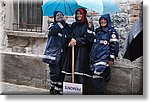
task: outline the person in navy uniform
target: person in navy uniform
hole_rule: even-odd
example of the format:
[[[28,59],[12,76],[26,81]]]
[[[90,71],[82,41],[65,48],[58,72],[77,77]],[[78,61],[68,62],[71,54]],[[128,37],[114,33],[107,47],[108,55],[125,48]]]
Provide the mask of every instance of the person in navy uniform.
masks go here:
[[[98,94],[104,94],[105,89],[105,85],[106,83],[110,78],[110,70],[109,65],[110,67],[113,63],[115,59],[118,55],[119,47],[118,37],[118,33],[116,31],[112,26],[110,16],[109,14],[104,14],[106,15],[102,15],[99,20],[100,27],[95,30],[95,37],[94,41],[90,55],[90,70],[92,71],[93,75],[93,79],[92,81],[97,95]]]
[[[69,41],[68,40],[68,36],[70,32],[70,28],[68,24],[66,23],[65,22],[63,13],[60,11],[55,11],[54,14],[54,23],[50,23],[48,29],[49,33],[48,35],[48,39],[44,55],[43,60],[45,63],[49,64],[50,72],[50,93],[51,95],[55,95],[62,94],[62,83],[64,80],[64,75],[65,74],[61,73],[64,62],[66,55],[67,50]]]
[[[62,72],[66,74],[67,75],[71,75],[71,70],[72,68],[71,63],[72,65],[72,60],[71,55],[72,51],[71,47],[74,46],[75,48],[75,56],[74,61],[75,59],[75,66],[74,64],[75,70],[75,83],[78,83],[83,84],[83,94],[87,94],[88,93],[84,92],[88,90],[84,88],[90,88],[87,86],[85,86],[89,83],[85,80],[90,77],[91,77],[89,67],[89,55],[92,47],[93,39],[94,41],[94,36],[93,34],[94,28],[91,23],[92,20],[90,18],[89,22],[86,17],[87,11],[83,8],[78,8],[75,13],[75,19],[76,21],[72,23],[71,28],[71,34],[72,38],[70,40],[69,45],[68,43],[69,48],[67,54],[64,66]]]

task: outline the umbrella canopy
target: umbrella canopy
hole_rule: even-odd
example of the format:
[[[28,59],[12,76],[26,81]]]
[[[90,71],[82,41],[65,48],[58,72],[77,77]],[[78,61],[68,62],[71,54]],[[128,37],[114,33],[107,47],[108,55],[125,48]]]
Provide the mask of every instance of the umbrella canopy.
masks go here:
[[[78,4],[89,9],[97,12],[101,14],[102,16],[102,14],[106,14],[111,13],[120,12],[119,8],[110,0],[75,0],[79,3]]]
[[[123,57],[131,61],[133,61],[138,58],[142,56],[143,56],[143,23],[142,18],[139,18],[133,25],[131,30],[126,38],[125,47],[125,53]]]
[[[79,6],[77,2],[75,1],[77,0],[49,0],[44,4],[42,5],[42,9],[44,17],[45,16],[53,16],[53,12],[56,11],[60,11],[65,15],[70,16],[74,15],[75,11],[82,6]]]

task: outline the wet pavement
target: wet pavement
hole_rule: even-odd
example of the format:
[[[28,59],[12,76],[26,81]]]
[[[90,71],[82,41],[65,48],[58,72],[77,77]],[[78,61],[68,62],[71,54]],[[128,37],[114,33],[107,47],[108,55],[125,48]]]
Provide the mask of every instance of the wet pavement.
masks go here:
[[[49,90],[40,88],[30,87],[32,86],[19,85],[13,84],[2,82],[0,82],[1,86],[2,86],[1,90],[1,94],[4,95],[49,95]]]

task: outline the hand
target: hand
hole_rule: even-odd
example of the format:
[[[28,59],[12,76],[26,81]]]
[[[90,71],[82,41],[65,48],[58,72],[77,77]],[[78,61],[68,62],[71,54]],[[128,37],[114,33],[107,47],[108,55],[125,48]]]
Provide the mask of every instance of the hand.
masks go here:
[[[108,61],[108,65],[111,66],[112,66],[114,62],[112,61]]]
[[[93,19],[91,17],[88,21],[88,27],[91,28],[92,28],[93,23]]]
[[[69,18],[66,16],[64,16],[63,19],[65,21]]]
[[[76,40],[73,38],[72,38],[70,43],[67,45],[70,47],[74,46],[75,44],[76,46]]]

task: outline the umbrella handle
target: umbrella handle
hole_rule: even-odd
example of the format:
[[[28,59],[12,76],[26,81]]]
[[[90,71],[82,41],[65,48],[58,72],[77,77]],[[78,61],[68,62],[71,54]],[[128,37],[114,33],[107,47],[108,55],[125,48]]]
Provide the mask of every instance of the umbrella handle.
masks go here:
[[[72,83],[74,83],[74,46],[72,46]]]

